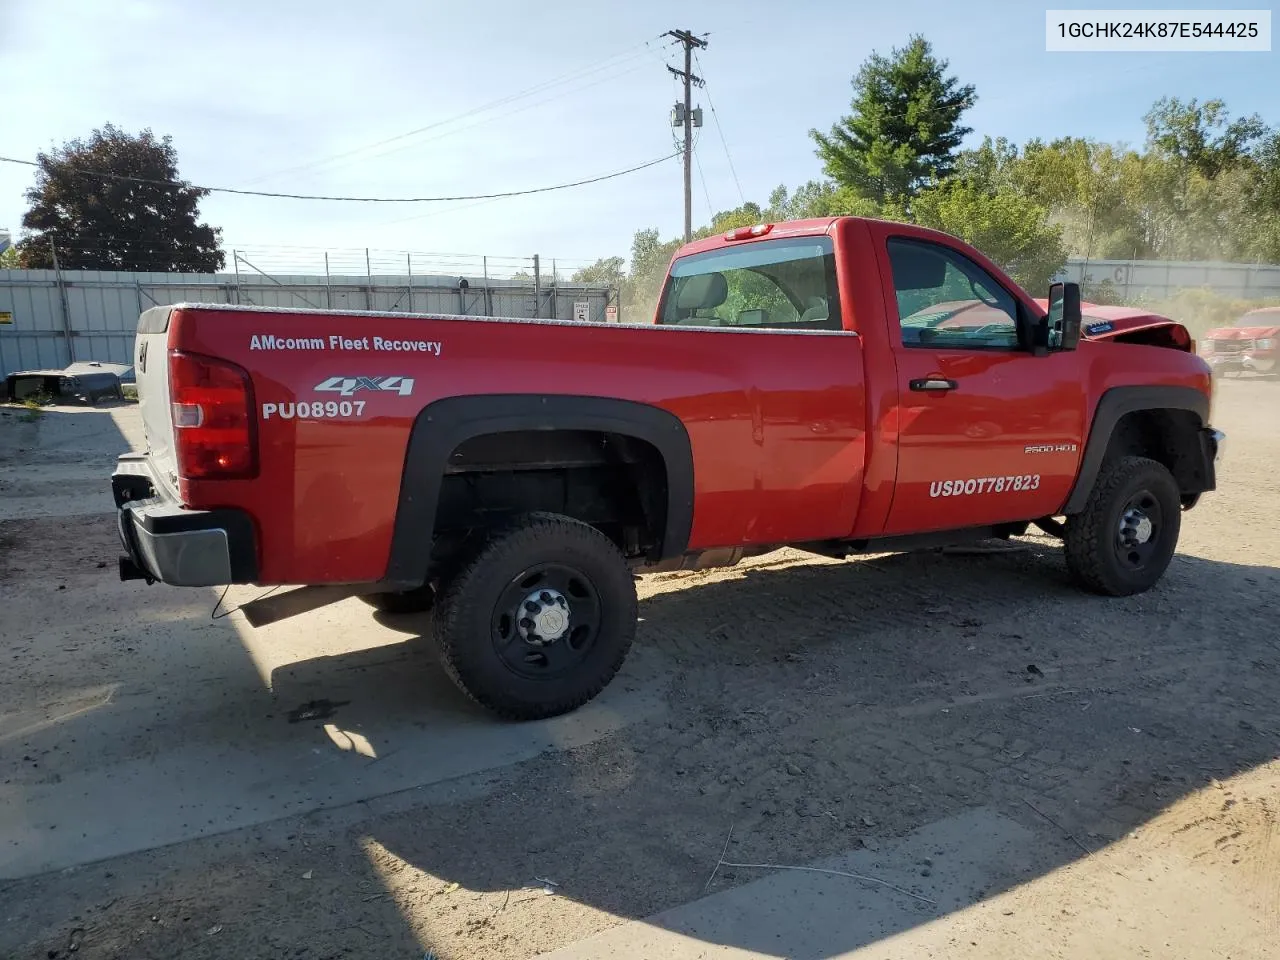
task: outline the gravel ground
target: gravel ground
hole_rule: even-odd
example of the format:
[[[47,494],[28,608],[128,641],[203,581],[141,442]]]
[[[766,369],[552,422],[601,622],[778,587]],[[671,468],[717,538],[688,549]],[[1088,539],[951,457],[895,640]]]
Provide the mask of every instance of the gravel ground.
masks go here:
[[[1280,742],[1280,383],[1229,380],[1220,385],[1213,421],[1230,435],[1218,489],[1185,518],[1181,550],[1165,580],[1147,595],[1117,601],[1080,594],[1067,582],[1060,549],[1047,538],[1027,537],[1005,552],[897,554],[836,563],[785,550],[726,570],[643,578],[639,646],[670,663],[667,712],[581,746],[434,786],[0,885],[0,955],[17,958],[330,957],[524,958],[699,897],[732,825],[728,860],[800,864],[866,845],[873,848],[939,819],[981,805],[1024,822],[1044,839],[1009,868],[1005,888],[1048,874],[1150,822],[1230,866],[1243,863],[1277,933],[1277,754]],[[89,578],[115,557],[114,533],[100,516],[33,519],[24,507],[0,519],[0,605],[72,568]],[[58,442],[55,430],[17,442],[8,410],[0,424],[0,483],[18,484],[22,458]],[[1201,791],[1240,775],[1253,777],[1248,800],[1200,802]],[[23,776],[22,740],[0,737],[0,781]],[[744,883],[759,874],[721,868],[711,890]],[[49,616],[92,620],[71,598]],[[4,637],[22,639],[24,624],[0,621]],[[81,461],[106,476],[102,450]],[[109,677],[113,662],[104,656],[92,668]]]

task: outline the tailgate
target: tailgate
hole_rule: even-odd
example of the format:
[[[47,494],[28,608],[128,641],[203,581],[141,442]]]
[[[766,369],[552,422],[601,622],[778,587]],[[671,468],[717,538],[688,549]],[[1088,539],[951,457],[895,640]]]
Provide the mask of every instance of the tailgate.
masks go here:
[[[148,454],[154,477],[166,486],[173,497],[177,497],[177,475],[173,431],[170,409],[170,392],[168,372],[168,328],[172,307],[162,306],[148,309],[140,317],[134,348],[134,368]]]

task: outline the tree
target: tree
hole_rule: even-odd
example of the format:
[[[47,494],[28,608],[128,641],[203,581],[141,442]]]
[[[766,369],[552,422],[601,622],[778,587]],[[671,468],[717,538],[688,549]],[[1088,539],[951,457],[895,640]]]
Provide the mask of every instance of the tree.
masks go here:
[[[1238,164],[1249,155],[1251,148],[1270,132],[1257,114],[1228,121],[1229,114],[1223,101],[1218,99],[1207,100],[1202,105],[1195,98],[1185,103],[1176,98],[1160,98],[1145,116],[1149,146],[1161,152],[1178,158],[1206,178],[1212,180],[1220,173]]]
[[[983,190],[993,192],[1015,187],[1015,178],[1020,158],[1018,148],[1004,137],[994,139],[987,135],[978,148],[962,151],[956,157],[953,175],[957,178],[973,184]]]
[[[21,269],[20,255],[16,246],[10,246],[0,253],[0,269]]]
[[[971,182],[952,180],[921,191],[913,198],[910,213],[915,222],[959,237],[978,249],[1006,271],[1023,288],[1035,293],[1043,290],[1051,279],[1065,264],[1067,256],[1059,229],[1049,223],[1049,210],[1014,189],[989,194]]]
[[[1280,133],[1271,133],[1253,152],[1253,167],[1251,171],[1251,191],[1255,222],[1250,238],[1249,260],[1274,263],[1280,262]]]
[[[633,239],[628,275],[622,289],[622,298],[627,315],[633,318],[649,318],[653,316],[671,258],[683,242],[682,237],[662,242],[657,229],[645,229],[636,232]]]
[[[766,219],[764,211],[755,202],[747,201],[737,208],[731,210],[718,212],[713,217],[710,225],[695,232],[695,238],[703,237],[737,228],[751,226],[762,222]]]
[[[19,245],[22,264],[28,268],[51,268],[56,247],[59,267],[72,269],[127,270],[162,272],[216,272],[226,261],[219,247],[220,231],[197,221],[199,201],[209,192],[178,179],[177,156],[170,137],[156,138],[148,128],[135,137],[109,124],[84,139],[73,140],[48,153],[39,153],[36,185],[25,194],[31,205],[22,222],[26,235]]]
[[[949,63],[934,57],[930,43],[916,34],[903,49],[894,48],[888,57],[874,52],[854,76],[851,112],[832,127],[829,136],[810,130],[827,175],[837,184],[878,203],[908,197],[932,181],[944,180],[952,171],[955,151],[971,129],[960,125],[960,117],[975,101],[975,88],[945,75]]]
[[[1046,145],[1038,140],[1029,142],[1009,170],[1008,179],[1015,189],[1051,212],[1051,220],[1061,228],[1064,242],[1071,253],[1088,258],[1130,259],[1157,256],[1172,225],[1166,197],[1169,191],[1168,164],[1152,154],[1141,154],[1123,147],[1068,137]]]
[[[877,216],[879,207],[874,201],[860,196],[847,187],[839,187],[829,180],[810,180],[790,194],[785,186],[780,186],[772,192],[768,208],[765,212],[766,219],[773,221],[850,215],[865,216]]]
[[[621,286],[624,276],[624,259],[620,257],[599,258],[595,263],[574,272],[571,276],[570,281],[576,284],[607,287],[617,289]]]

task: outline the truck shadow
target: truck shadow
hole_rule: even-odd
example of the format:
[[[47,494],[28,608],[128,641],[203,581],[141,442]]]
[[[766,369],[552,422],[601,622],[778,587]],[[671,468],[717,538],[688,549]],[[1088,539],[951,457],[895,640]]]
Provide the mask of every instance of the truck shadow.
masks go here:
[[[1164,583],[1144,596],[1117,600],[1081,595],[1066,581],[1061,551],[1032,540],[1019,552],[976,556],[921,554],[878,557],[854,563],[808,563],[776,556],[716,577],[682,575],[646,584],[661,591],[643,600],[637,654],[660,654],[673,676],[668,718],[623,728],[604,741],[519,765],[483,800],[392,816],[361,828],[392,861],[482,895],[499,895],[537,876],[558,879],[557,893],[620,918],[643,918],[699,897],[731,824],[735,838],[728,860],[800,864],[897,837],[980,806],[1024,822],[1037,842],[995,866],[972,888],[939,891],[917,876],[911,888],[939,899],[939,907],[881,911],[866,921],[833,926],[815,957],[850,951],[1050,873],[1083,856],[1069,836],[1099,850],[1192,792],[1273,759],[1280,721],[1274,693],[1280,664],[1271,605],[1280,583],[1277,570],[1180,556]],[[701,934],[671,920],[687,936],[777,956],[798,950],[759,925]],[[947,857],[980,858],[984,843],[977,836],[948,850]],[[753,871],[721,870],[713,891],[761,876]],[[840,889],[853,901],[887,895],[855,885]],[[1026,807],[1029,800],[1057,822],[1050,827]]]
[[[305,943],[318,955],[405,955],[428,947],[439,958],[521,953],[502,937],[523,944],[545,898],[534,877],[554,878],[558,894],[594,911],[586,927],[649,917],[700,897],[732,825],[731,861],[801,865],[869,845],[889,852],[896,838],[976,808],[989,808],[1028,826],[1037,842],[994,865],[981,884],[934,889],[913,863],[877,862],[874,869],[937,901],[830,926],[801,955],[828,956],[873,943],[1052,872],[1084,854],[1027,808],[1027,799],[1091,849],[1099,849],[1206,784],[1271,760],[1279,732],[1273,599],[1280,581],[1278,570],[1180,556],[1164,581],[1146,596],[1117,600],[1081,595],[1066,580],[1060,549],[1032,539],[1019,552],[969,556],[922,553],[836,563],[777,553],[727,571],[645,578],[634,656],[599,703],[607,714],[637,690],[658,689],[665,700],[661,713],[626,718],[604,734],[566,739],[563,724],[498,724],[456,692],[435,663],[426,616],[381,618],[408,640],[276,666],[267,692],[225,620],[185,640],[181,657],[133,663],[134,684],[156,683],[220,650],[219,668],[148,722],[151,745],[189,736],[192,755],[220,762],[225,745],[256,753],[264,769],[274,758],[328,750],[326,784],[381,787],[370,799],[203,840],[164,866],[169,893],[156,894],[153,853],[79,870],[83,902],[100,906],[98,929],[155,929],[152,913],[177,928],[192,913],[191,935],[154,941],[190,956],[219,956],[234,943],[244,955],[282,955]],[[703,941],[784,956],[802,952],[760,925],[691,931],[676,917],[652,919]],[[826,889],[854,902],[896,902],[896,894],[853,884]],[[201,788],[229,811],[254,795],[230,782]],[[500,742],[511,759],[467,775],[469,757]],[[364,738],[374,755],[330,746],[327,725]],[[711,892],[759,878],[757,871],[721,868]],[[946,858],[977,860],[985,854],[977,836],[947,848]],[[21,882],[25,900],[62,881],[50,875]],[[221,730],[191,723],[216,709],[226,718]],[[85,737],[82,717],[65,722],[59,737]],[[423,735],[397,753],[395,738],[410,727]],[[403,788],[446,776],[457,762],[455,778],[418,791]],[[298,809],[335,807],[318,793]],[[168,637],[157,634],[139,652],[159,651]],[[282,898],[299,908],[283,918]]]

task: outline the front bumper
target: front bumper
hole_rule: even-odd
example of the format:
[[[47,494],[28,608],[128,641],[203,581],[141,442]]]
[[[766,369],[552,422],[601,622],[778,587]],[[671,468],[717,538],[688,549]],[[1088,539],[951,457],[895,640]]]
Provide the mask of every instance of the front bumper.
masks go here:
[[[1273,351],[1258,351],[1254,352],[1218,353],[1207,354],[1204,358],[1215,372],[1236,371],[1269,374],[1280,370],[1280,353]]]
[[[161,486],[154,481],[146,455],[129,454],[120,458],[112,478],[113,495],[117,508],[117,529],[125,554],[120,563],[120,579],[142,578],[182,586],[212,586],[236,583],[255,583],[258,578],[256,536],[253,522],[247,513],[238,509],[188,510],[167,496]]]

